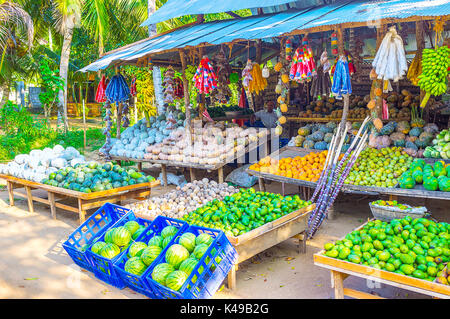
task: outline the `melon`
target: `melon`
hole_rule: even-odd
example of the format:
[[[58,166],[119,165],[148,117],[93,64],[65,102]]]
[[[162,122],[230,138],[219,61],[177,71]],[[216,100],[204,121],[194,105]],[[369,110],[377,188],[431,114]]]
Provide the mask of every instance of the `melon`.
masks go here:
[[[108,243],[100,250],[99,255],[105,258],[110,259],[111,259],[120,254],[120,248],[116,245],[112,243]]]
[[[198,263],[198,260],[192,257],[190,257],[188,258],[182,262],[179,268],[180,271],[183,271],[189,276],[191,273],[195,268]]]
[[[439,180],[438,187],[439,185],[439,190],[446,192],[449,192],[450,190],[450,178],[444,176]]]
[[[161,284],[165,284],[166,277],[172,272],[175,270],[172,265],[171,265],[167,263],[162,263],[158,265],[157,265],[152,272],[152,279]]]
[[[172,226],[166,226],[161,232],[161,236],[164,238],[166,238],[170,236],[174,236],[177,233],[178,229],[176,227]]]
[[[181,271],[174,271],[167,275],[165,279],[165,286],[172,290],[176,291],[180,290],[183,285],[188,277],[185,272]]]
[[[133,242],[135,243],[131,244],[129,251],[129,256],[132,257],[140,257],[143,251],[147,246],[144,242]]]
[[[143,250],[140,256],[140,259],[148,266],[159,256],[162,251],[162,248],[158,246],[150,245]]]
[[[200,260],[202,257],[206,252],[209,247],[208,245],[204,244],[200,244],[196,246],[192,254],[196,259]]]
[[[212,243],[213,239],[209,234],[203,233],[196,237],[195,242],[196,245],[205,244],[209,246]]]
[[[99,254],[100,250],[107,244],[105,242],[99,241],[92,245],[91,250],[93,253],[98,254]]]
[[[124,224],[124,226],[131,234],[132,236],[140,227],[140,225],[135,221],[128,221],[128,222]]]
[[[162,244],[163,240],[163,237],[159,236],[155,236],[151,238],[148,242],[148,246],[155,245],[153,246],[158,246],[162,248],[163,248]]]
[[[186,248],[190,253],[194,250],[196,243],[196,236],[192,233],[187,232],[187,233],[182,234],[179,239],[179,244]]]
[[[166,262],[172,265],[176,269],[178,269],[182,262],[188,258],[189,258],[189,252],[186,248],[179,244],[175,244],[171,246],[170,246],[167,251],[165,255]]]
[[[137,231],[132,234],[132,239],[135,240],[144,232],[145,228],[146,227],[140,227]]]
[[[120,226],[115,229],[112,235],[112,242],[118,246],[121,247],[121,246],[125,246],[130,243],[131,238],[131,234],[129,230],[123,226]]]
[[[174,236],[171,236],[164,238],[161,244],[163,249],[170,243]]]
[[[139,276],[143,274],[147,268],[147,265],[142,262],[138,257],[135,257],[128,259],[124,266],[124,270],[132,274],[137,275]]]
[[[425,177],[424,180],[423,185],[426,190],[432,191],[436,191],[438,188],[438,181],[435,177],[429,176],[427,177]]]
[[[107,231],[106,232],[104,238],[105,243],[112,243],[112,235],[115,229],[116,228],[112,228]]]

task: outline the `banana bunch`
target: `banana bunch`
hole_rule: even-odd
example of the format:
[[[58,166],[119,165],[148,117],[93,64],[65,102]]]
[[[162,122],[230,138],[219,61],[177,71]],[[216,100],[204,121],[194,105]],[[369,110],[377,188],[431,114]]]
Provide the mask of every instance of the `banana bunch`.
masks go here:
[[[435,49],[424,49],[422,59],[422,74],[418,76],[419,80],[419,87],[426,92],[426,94],[420,106],[424,109],[431,95],[438,96],[446,92],[447,88],[447,84],[448,68],[450,64],[449,54],[450,56],[450,48],[443,46]]]
[[[267,86],[267,81],[262,75],[262,71],[258,63],[254,63],[253,66],[252,73],[251,71],[252,80],[250,80],[249,85],[249,89],[250,93],[254,92],[259,95],[260,92],[264,90]]]
[[[418,86],[419,76],[422,72],[422,66],[419,54],[416,54],[409,68],[407,75],[408,81],[409,79],[414,86]]]
[[[145,113],[146,117],[157,116],[157,110],[156,105],[153,104],[154,98],[154,90],[152,78],[148,76],[141,80],[140,79],[136,80],[137,92],[137,101],[136,105],[139,110]]]

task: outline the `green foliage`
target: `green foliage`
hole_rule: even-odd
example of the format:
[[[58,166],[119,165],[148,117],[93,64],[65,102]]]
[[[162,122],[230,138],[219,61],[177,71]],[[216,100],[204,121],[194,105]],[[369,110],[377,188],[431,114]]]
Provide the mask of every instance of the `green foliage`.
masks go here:
[[[45,116],[49,116],[51,111],[52,107],[59,103],[58,94],[59,90],[64,90],[64,80],[58,76],[56,71],[52,70],[47,59],[44,58],[39,61],[39,67],[41,79],[41,91],[39,94],[39,99],[42,104],[44,108]]]

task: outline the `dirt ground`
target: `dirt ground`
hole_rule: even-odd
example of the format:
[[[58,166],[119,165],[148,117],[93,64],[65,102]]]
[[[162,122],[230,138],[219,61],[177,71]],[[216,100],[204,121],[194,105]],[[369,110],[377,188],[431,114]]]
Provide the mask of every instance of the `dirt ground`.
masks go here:
[[[16,207],[10,207],[7,193],[4,189],[0,194],[0,247],[0,298],[146,298],[127,288],[119,290],[95,278],[92,273],[82,270],[74,264],[62,247],[62,243],[66,240],[68,235],[78,226],[78,216],[74,213],[58,210],[56,220],[51,219],[49,207],[35,202],[35,214],[28,213],[26,200],[16,198]],[[313,254],[319,251],[325,242],[338,239],[371,217],[368,202],[376,198],[353,195],[340,195],[335,206],[336,218],[326,220],[321,228],[312,240],[308,241],[306,254],[298,254],[298,244],[294,239],[290,239],[261,253],[240,265],[237,274],[237,288],[232,291],[226,288],[216,293],[215,298],[275,298],[279,299],[302,298],[319,298],[323,299],[334,298],[334,292],[331,287],[330,272],[313,264]],[[430,298],[423,295],[354,277],[350,277],[344,281],[347,287],[391,298]],[[428,201],[426,205],[437,220],[449,222],[449,203],[442,201]],[[280,183],[273,182],[267,186],[269,191],[281,192]],[[417,205],[425,203],[411,198],[399,198],[404,202]],[[161,194],[174,186],[168,188],[158,187],[153,190],[153,195]],[[286,191],[293,194],[297,188],[288,185]],[[152,171],[154,176],[158,176],[159,171]]]

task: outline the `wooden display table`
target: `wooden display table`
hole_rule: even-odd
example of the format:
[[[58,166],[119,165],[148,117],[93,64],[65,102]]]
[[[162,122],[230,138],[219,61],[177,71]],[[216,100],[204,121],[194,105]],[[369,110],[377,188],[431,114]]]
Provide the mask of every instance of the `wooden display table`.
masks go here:
[[[354,276],[404,289],[439,298],[450,299],[450,286],[428,281],[375,268],[329,257],[323,255],[324,250],[314,254],[314,265],[326,268],[331,271],[331,277],[336,299],[342,299],[346,296],[361,299],[378,299],[383,298],[378,296],[348,288],[344,288],[344,280],[349,276]],[[356,229],[357,231],[366,225],[364,224]]]
[[[151,193],[151,188],[161,184],[158,180],[152,182],[130,185],[114,189],[90,193],[86,193],[62,188],[34,182],[6,175],[0,174],[0,178],[6,179],[9,198],[10,206],[14,206],[14,195],[27,199],[28,203],[29,212],[34,213],[33,201],[39,202],[50,206],[52,218],[56,219],[56,207],[79,214],[79,218],[80,224],[84,222],[87,210],[100,207],[107,202],[112,203],[119,203],[123,200],[128,199],[146,199]],[[77,206],[72,206],[59,202],[60,199],[71,198],[77,200]],[[48,195],[46,199],[32,194],[32,190],[38,190],[38,189],[46,191]],[[25,192],[16,191],[21,188],[25,188]]]
[[[299,251],[304,254],[306,250],[306,238],[300,234],[305,233],[307,229],[307,224],[310,213],[315,209],[315,204],[300,209],[246,233],[237,237],[231,236],[227,236],[230,242],[234,247],[238,254],[238,260],[228,275],[228,288],[233,290],[236,286],[236,272],[238,269],[238,264],[254,256],[259,253],[280,243],[288,239],[293,237],[299,240]]]

